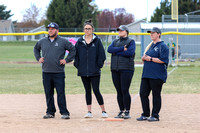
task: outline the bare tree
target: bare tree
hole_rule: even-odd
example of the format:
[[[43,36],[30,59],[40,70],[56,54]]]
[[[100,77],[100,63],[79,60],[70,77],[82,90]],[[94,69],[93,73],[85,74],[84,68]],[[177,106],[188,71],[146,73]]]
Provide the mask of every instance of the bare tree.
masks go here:
[[[113,11],[111,11],[108,9],[103,10],[98,16],[99,28],[115,28],[121,25],[126,25],[131,23],[134,22],[134,15],[126,12],[127,11],[123,8],[117,8]]]
[[[131,23],[135,21],[134,19],[134,15],[126,12],[125,8],[116,8],[114,11],[116,25],[117,27],[121,25],[126,25]]]
[[[113,12],[108,10],[109,9],[104,9],[98,16],[99,29],[100,28],[115,28],[116,26]]]
[[[41,17],[42,13],[41,15],[41,9],[38,9],[36,5],[31,3],[31,7],[26,9],[25,10],[25,14],[24,12],[23,19],[21,25],[23,27],[37,27],[43,24],[44,19],[44,15],[43,17]]]

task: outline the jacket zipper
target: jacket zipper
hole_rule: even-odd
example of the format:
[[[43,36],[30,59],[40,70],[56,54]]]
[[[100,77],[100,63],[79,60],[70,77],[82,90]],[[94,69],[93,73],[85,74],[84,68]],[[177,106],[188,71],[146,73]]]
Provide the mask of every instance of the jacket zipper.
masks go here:
[[[87,78],[88,76],[88,48],[87,50]]]

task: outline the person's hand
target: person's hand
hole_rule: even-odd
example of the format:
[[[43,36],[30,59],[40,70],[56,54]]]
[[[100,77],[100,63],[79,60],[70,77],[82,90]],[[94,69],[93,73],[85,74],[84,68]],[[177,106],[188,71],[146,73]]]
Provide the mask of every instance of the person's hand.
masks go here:
[[[147,55],[143,55],[142,58],[143,63],[145,60],[145,56]]]
[[[151,61],[151,57],[147,55],[145,57],[146,62],[147,61]]]
[[[42,57],[39,59],[39,63],[43,63],[44,61],[44,57]]]
[[[151,57],[145,54],[142,58],[142,61],[151,61]]]
[[[124,51],[127,51],[126,44],[124,47]]]
[[[60,61],[60,65],[65,65],[66,64],[66,60],[65,59],[61,59]]]

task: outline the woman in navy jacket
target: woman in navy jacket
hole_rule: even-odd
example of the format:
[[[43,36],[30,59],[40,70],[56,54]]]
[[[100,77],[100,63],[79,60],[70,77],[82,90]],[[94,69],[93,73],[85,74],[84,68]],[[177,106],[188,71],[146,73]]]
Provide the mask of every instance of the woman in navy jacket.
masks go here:
[[[82,36],[77,42],[75,46],[76,50],[76,54],[75,58],[74,65],[78,70],[78,76],[81,76],[82,81],[85,89],[86,105],[87,103],[88,113],[83,117],[88,118],[94,117],[93,116],[91,110],[92,100],[92,98],[91,87],[102,110],[102,115],[100,116],[104,118],[108,117],[104,107],[104,103],[103,98],[100,92],[99,87],[100,82],[101,68],[103,67],[105,59],[106,59],[105,52],[101,41],[99,37],[93,33],[94,29],[94,27],[90,19],[84,23],[84,29],[85,35]]]
[[[165,83],[167,78],[167,69],[169,58],[168,60],[169,54],[169,49],[167,45],[162,41],[160,39],[161,34],[161,30],[159,28],[155,27],[151,30],[146,32],[150,33],[150,38],[151,36],[152,41],[147,47],[142,58],[144,62],[141,84],[140,89],[140,95],[142,106],[143,112],[139,118],[137,118],[138,121],[142,121],[147,120],[151,122],[154,121],[159,121],[159,114],[161,107],[161,92],[163,83]],[[152,113],[150,118],[150,109],[149,100],[148,96],[152,90],[153,106]]]
[[[112,77],[113,83],[117,91],[117,98],[118,104],[120,111],[118,115],[114,118],[122,118],[127,119],[131,118],[129,111],[130,111],[131,101],[131,97],[129,91],[129,90],[134,72],[134,67],[135,47],[135,42],[134,40],[129,38],[128,36],[129,32],[128,28],[124,25],[122,25],[117,29],[119,32],[119,36],[120,38],[113,41],[111,45],[108,48],[108,52],[112,54],[111,59],[111,67]]]

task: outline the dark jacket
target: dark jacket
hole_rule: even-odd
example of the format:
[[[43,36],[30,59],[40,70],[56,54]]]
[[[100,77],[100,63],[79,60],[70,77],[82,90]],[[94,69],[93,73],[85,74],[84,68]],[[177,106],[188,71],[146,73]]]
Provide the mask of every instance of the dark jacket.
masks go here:
[[[69,52],[68,56],[65,59],[67,63],[71,62],[74,58],[75,54],[76,53],[75,48],[71,42],[70,42],[66,39],[62,37],[58,36],[57,36],[53,42],[50,41],[48,37],[45,37],[38,41],[35,46],[34,49],[34,54],[37,61],[42,57],[44,57],[44,61],[42,64],[42,70],[43,72],[56,73],[64,72],[64,66],[66,65],[60,65],[60,60],[63,59],[64,59],[66,50],[70,51]]]
[[[142,78],[160,79],[164,82],[166,82],[167,78],[167,68],[169,60],[169,49],[167,45],[162,41],[160,41],[155,44],[153,43],[149,49],[145,54],[149,56],[154,58],[158,58],[160,60],[164,62],[165,63],[159,64],[161,63],[157,63],[150,61],[144,61],[144,65],[143,69]]]
[[[93,39],[90,44],[86,44],[85,39],[84,41],[84,36],[80,37],[75,46],[76,50],[76,54],[75,58],[74,65],[78,70],[78,76],[97,76],[101,74],[101,72],[100,68],[102,68],[104,64],[105,58],[106,60],[105,51],[102,44],[101,40],[94,34],[93,35]]]
[[[127,38],[121,38],[114,40],[110,46],[108,48],[108,52],[111,53],[112,53],[111,60],[111,70],[117,70],[115,71],[124,70],[129,70],[134,71],[134,65],[135,49],[135,42],[134,40],[129,38],[130,37],[125,37]],[[124,47],[126,44],[127,50],[128,51],[124,51]]]

